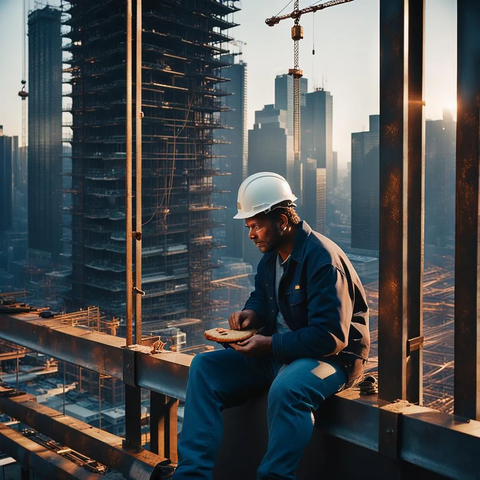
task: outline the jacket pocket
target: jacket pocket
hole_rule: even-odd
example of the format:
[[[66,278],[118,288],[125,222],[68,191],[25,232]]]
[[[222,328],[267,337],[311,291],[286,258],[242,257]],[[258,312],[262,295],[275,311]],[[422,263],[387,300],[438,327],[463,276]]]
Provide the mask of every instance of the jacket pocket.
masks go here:
[[[292,292],[286,294],[286,298],[288,303],[290,307],[295,307],[302,303],[307,301],[307,298],[306,291],[300,290]]]
[[[286,300],[290,313],[291,317],[291,321],[295,326],[293,330],[306,326],[308,323],[308,319],[307,296],[306,291],[294,291],[286,294]]]

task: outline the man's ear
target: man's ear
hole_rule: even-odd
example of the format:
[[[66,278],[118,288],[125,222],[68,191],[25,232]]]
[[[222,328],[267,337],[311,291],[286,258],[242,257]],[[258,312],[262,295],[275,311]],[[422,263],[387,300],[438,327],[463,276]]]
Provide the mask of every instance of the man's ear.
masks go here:
[[[286,230],[288,226],[288,218],[285,214],[281,214],[280,217],[280,231],[282,232],[286,231]]]

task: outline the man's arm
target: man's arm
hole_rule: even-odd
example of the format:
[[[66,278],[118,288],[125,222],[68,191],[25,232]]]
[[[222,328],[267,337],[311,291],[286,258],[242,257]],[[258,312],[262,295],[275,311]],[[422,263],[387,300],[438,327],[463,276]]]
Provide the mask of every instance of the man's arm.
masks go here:
[[[266,271],[265,266],[265,255],[259,263],[257,267],[257,272],[255,276],[254,289],[251,293],[242,311],[251,311],[255,312],[257,319],[255,325],[248,328],[259,328],[264,327],[267,316],[268,303],[267,301],[266,284],[265,275]]]
[[[340,352],[347,344],[353,309],[353,301],[349,294],[348,281],[344,274],[332,265],[325,265],[316,271],[308,280],[308,306],[307,311],[308,318],[303,322],[306,326],[294,331],[272,335],[272,347],[275,358],[282,363],[289,363],[298,358],[320,358]]]

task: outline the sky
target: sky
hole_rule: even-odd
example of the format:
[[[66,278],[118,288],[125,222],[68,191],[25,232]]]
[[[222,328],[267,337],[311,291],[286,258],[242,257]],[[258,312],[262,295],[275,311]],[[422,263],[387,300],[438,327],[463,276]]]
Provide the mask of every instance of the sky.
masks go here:
[[[350,160],[351,133],[368,130],[369,115],[379,114],[379,0],[355,0],[301,16],[300,23],[304,29],[304,39],[300,41],[299,65],[309,83],[309,91],[321,86],[333,95],[333,150],[338,152],[339,167],[343,169]],[[247,65],[247,95],[248,129],[253,128],[255,111],[262,109],[264,105],[274,103],[274,80],[276,75],[287,73],[289,68],[293,68],[293,43],[290,32],[293,21],[287,18],[272,28],[265,25],[265,18],[293,11],[293,0],[241,0],[241,11],[235,13],[233,20],[240,25],[227,32],[237,40],[243,51],[242,59]],[[425,118],[434,120],[441,119],[445,108],[450,109],[455,115],[456,88],[456,0],[426,0],[425,79]],[[0,0],[0,124],[4,126],[4,135],[21,135],[22,117],[22,102],[17,92],[21,89],[23,59],[22,36],[23,0]],[[30,8],[46,5],[46,1],[25,0]],[[300,0],[300,8],[323,2]],[[61,0],[50,0],[50,5],[58,5]]]

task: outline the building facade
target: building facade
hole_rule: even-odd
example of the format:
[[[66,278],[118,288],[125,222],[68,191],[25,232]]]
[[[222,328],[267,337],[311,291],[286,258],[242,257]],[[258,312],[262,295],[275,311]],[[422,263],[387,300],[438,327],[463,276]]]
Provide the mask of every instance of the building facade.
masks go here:
[[[316,89],[315,91],[303,95],[303,105],[301,111],[301,159],[302,163],[301,186],[299,205],[301,214],[316,225],[321,232],[326,233],[326,228],[330,201],[333,194],[332,183],[332,133],[333,111],[333,99],[330,93],[322,89]],[[318,190],[320,197],[314,196]],[[314,203],[307,199],[315,199]]]
[[[214,147],[214,164],[219,170],[221,175],[214,177],[214,186],[218,193],[213,194],[213,203],[227,207],[217,212],[216,217],[223,226],[219,231],[225,248],[217,251],[219,255],[230,257],[241,256],[245,239],[243,223],[232,218],[237,212],[237,193],[242,180],[246,178],[248,153],[247,114],[247,64],[241,61],[241,53],[237,55],[230,54],[222,57],[230,66],[221,69],[221,75],[230,80],[221,86],[229,95],[224,97],[225,110],[220,113],[220,122],[225,128],[216,130],[214,134],[215,140],[221,142]]]
[[[3,135],[3,125],[0,125],[0,232],[3,233],[13,228],[13,191],[14,187],[13,174],[14,166],[18,161],[18,137],[11,137]]]
[[[323,234],[326,234],[326,168],[318,168],[316,160],[308,158],[304,163],[304,173],[303,190],[306,201],[297,209],[301,217],[306,220],[313,229]]]
[[[287,128],[290,135],[294,135],[294,80],[292,75],[286,74],[277,75],[275,79],[275,108],[287,111]],[[300,106],[305,107],[305,95],[308,91],[308,79],[302,77],[300,80]]]
[[[352,248],[363,249],[378,251],[379,245],[379,115],[370,115],[369,131],[352,133],[351,142],[351,242]]]
[[[425,135],[425,243],[439,247],[453,247],[455,231],[455,170],[456,124],[450,112],[445,111],[442,120],[427,120]]]
[[[271,105],[266,105],[263,109],[255,112],[255,123],[253,129],[248,131],[248,175],[263,171],[271,171],[281,175],[291,183],[293,180],[294,153],[293,150],[293,137],[289,132],[287,126],[287,111],[278,109]]]
[[[47,6],[31,13],[28,18],[29,71],[28,76],[29,91],[28,102],[28,218],[29,248],[50,256],[54,262],[58,261],[62,248],[62,77],[61,13],[59,9]]]

